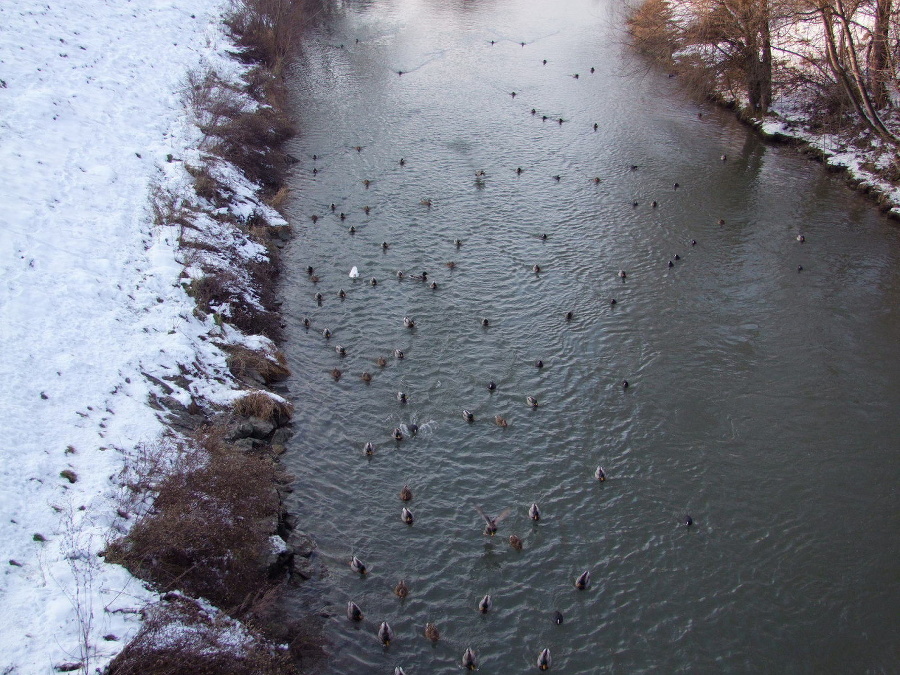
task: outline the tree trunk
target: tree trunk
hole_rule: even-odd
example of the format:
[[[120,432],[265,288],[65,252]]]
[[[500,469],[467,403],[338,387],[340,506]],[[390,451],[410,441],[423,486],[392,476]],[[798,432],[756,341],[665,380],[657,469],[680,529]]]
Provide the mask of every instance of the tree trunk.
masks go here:
[[[880,109],[886,106],[888,102],[888,95],[887,84],[890,78],[889,51],[889,39],[890,17],[892,9],[892,0],[876,0],[875,21],[869,67],[870,88],[875,106]]]

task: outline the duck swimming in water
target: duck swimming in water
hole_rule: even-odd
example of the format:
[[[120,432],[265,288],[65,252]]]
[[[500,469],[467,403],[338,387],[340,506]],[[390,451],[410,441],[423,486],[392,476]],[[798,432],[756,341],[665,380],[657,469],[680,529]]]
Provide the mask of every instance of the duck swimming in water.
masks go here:
[[[396,666],[393,675],[407,675],[401,666]]]
[[[408,429],[411,435],[415,436],[417,434],[419,427],[416,423],[411,423],[408,425]]]
[[[377,279],[374,277],[373,276],[370,280],[370,285],[374,287],[375,286],[377,285]]]
[[[397,397],[398,402],[403,403],[407,403],[408,401],[408,397],[406,393],[401,391],[397,393],[396,397]]]
[[[523,540],[519,537],[514,534],[510,536],[508,541],[510,545],[514,550],[521,551],[523,547]]]
[[[337,345],[335,348],[336,353],[341,357],[345,357],[346,355],[346,348],[341,345]]]
[[[361,377],[362,381],[366,383],[370,383],[372,379],[372,375],[367,371],[366,371],[362,373]]]
[[[462,242],[460,239],[456,239],[454,243],[456,247],[456,248],[460,248],[462,246]]]
[[[424,632],[425,637],[433,642],[437,642],[440,638],[440,634],[438,629],[434,623],[426,622]]]
[[[364,445],[363,452],[366,456],[370,456],[374,455],[375,448],[374,443],[368,442]]]
[[[541,270],[540,266],[536,264],[534,266],[533,264],[532,270],[535,274],[539,274]]]
[[[331,331],[327,328],[326,327],[323,331],[323,335],[325,339],[329,339],[332,335]]]
[[[322,305],[323,298],[322,294],[317,292],[314,297],[315,300],[318,305]]]
[[[478,662],[477,657],[475,653],[471,648],[467,648],[464,653],[462,659],[462,666],[469,670],[476,670],[478,667]]]
[[[343,300],[344,299],[346,298],[346,292],[342,289],[341,289],[338,294],[338,297]]]
[[[392,434],[393,438],[397,441],[402,441],[404,437],[402,431],[399,427],[398,427],[393,430]]]
[[[395,349],[394,353],[394,357],[398,360],[400,360],[404,359],[404,353],[403,351],[399,349]]]
[[[568,311],[565,316],[565,320],[568,322],[573,321],[571,320],[575,317],[572,311]]]
[[[416,324],[412,318],[408,316],[405,316],[403,320],[404,326],[411,329],[415,327]]]
[[[430,289],[435,290],[439,289],[438,288],[438,284],[437,283],[433,281],[430,285]]]
[[[397,279],[403,279],[405,275],[403,271],[401,270],[397,270],[396,275]]]
[[[494,381],[490,381],[487,386],[487,389],[492,392],[495,391],[497,387]]]
[[[544,366],[544,362],[540,359],[538,359],[535,363],[535,367],[539,369],[542,369]]]
[[[686,528],[689,528],[693,526],[694,522],[690,514],[687,514],[684,518],[683,523]]]
[[[376,360],[376,365],[383,368],[387,365],[387,361],[386,360],[383,356],[379,356]]]
[[[480,613],[486,614],[492,609],[493,603],[491,595],[488,594],[484,596],[478,605],[478,609]]]
[[[317,222],[318,218],[318,216],[314,214],[311,217],[311,219],[314,224]]]
[[[552,662],[550,651],[547,647],[540,652],[537,661],[537,665],[540,670],[545,671],[550,669]]]
[[[462,414],[463,418],[468,422],[470,423],[474,422],[474,414],[470,411],[466,409],[463,409]]]
[[[383,241],[381,245],[381,248],[386,251],[389,247],[389,244],[385,241]]]
[[[331,372],[331,375],[335,381],[339,381],[342,375],[342,371],[338,368],[334,368]]]
[[[391,642],[394,638],[394,633],[393,631],[387,622],[382,622],[379,627],[378,632],[378,637],[384,646],[389,646]]]
[[[533,502],[529,509],[528,514],[530,518],[534,521],[539,521],[541,517],[540,511],[538,505]]]
[[[626,270],[620,270],[618,273],[618,277],[624,280],[625,279],[627,278],[627,273],[624,271]]]
[[[403,506],[401,513],[401,518],[405,524],[412,526],[414,519],[412,512],[407,508]]]
[[[309,328],[311,324],[310,318],[306,317],[303,320],[303,325],[305,328]]]
[[[500,427],[505,429],[508,425],[508,424],[507,420],[503,417],[499,415],[495,415],[495,424]]]
[[[533,408],[537,408],[538,406],[538,402],[536,398],[532,396],[527,396],[526,399],[527,404]]]
[[[352,601],[348,601],[347,606],[347,616],[349,620],[358,622],[363,619],[363,614],[360,608],[356,603]]]
[[[558,610],[554,612],[554,622],[558,625],[562,625],[564,621],[564,617],[562,613]]]
[[[584,590],[589,586],[590,580],[590,571],[585,571],[576,579],[575,583],[575,587],[580,590]]]
[[[801,243],[805,242],[805,236],[802,234],[798,234],[796,238],[797,241]]]
[[[489,325],[489,321],[487,318],[483,318],[481,321],[481,325],[484,327],[488,327]]]
[[[598,466],[594,473],[594,478],[600,482],[606,481],[606,475],[604,470],[602,466]]]
[[[413,494],[411,490],[408,485],[404,485],[399,494],[400,499],[403,501],[409,501],[413,499]]]
[[[367,205],[363,207],[364,213],[367,215],[369,215],[371,208],[371,207]]]
[[[480,506],[474,505],[474,507],[484,520],[486,524],[483,533],[487,536],[494,536],[498,530],[497,525],[510,514],[511,510],[509,507],[505,509],[493,519],[487,516]]]
[[[446,263],[445,262],[446,267],[451,270],[455,269],[456,264],[454,261],[450,261]]]
[[[354,555],[351,559],[349,563],[351,570],[365,576],[367,569],[365,565],[359,558]]]
[[[358,268],[355,266],[353,266],[350,271],[348,276],[350,277],[348,278],[358,278],[359,276]]]

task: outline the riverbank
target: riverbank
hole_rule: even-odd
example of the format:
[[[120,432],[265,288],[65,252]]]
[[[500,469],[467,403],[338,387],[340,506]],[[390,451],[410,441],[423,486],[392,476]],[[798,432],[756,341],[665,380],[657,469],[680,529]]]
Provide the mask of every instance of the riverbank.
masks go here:
[[[5,551],[9,565],[0,585],[6,616],[0,642],[6,672],[21,674],[104,669],[131,639],[130,658],[118,659],[113,672],[148,672],[147,663],[161,663],[160,647],[181,662],[202,647],[208,668],[216,658],[259,672],[285,672],[287,651],[260,639],[259,626],[240,625],[191,594],[211,599],[233,616],[243,617],[292,567],[293,552],[284,542],[292,529],[280,501],[290,482],[276,461],[290,432],[291,404],[272,388],[289,374],[276,343],[281,333],[274,288],[278,272],[277,251],[290,232],[276,208],[285,195],[279,180],[289,161],[279,146],[293,131],[278,98],[284,46],[300,26],[272,23],[248,10],[275,10],[280,3],[246,3],[237,7],[204,0],[125,8],[74,0],[58,7],[29,2],[1,8],[0,116],[5,129],[0,156],[10,170],[0,192],[5,206],[0,246],[4,285],[0,298],[4,351],[0,366],[0,418],[6,431],[0,470]],[[300,536],[299,555],[310,555],[312,543]],[[148,585],[101,558],[124,564]]]

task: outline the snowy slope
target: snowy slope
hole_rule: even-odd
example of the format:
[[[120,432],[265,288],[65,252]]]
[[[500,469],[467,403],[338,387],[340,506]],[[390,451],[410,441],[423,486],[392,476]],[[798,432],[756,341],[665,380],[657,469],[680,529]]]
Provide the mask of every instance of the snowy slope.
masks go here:
[[[153,226],[147,203],[151,181],[178,180],[179,167],[165,158],[186,156],[199,140],[178,95],[187,71],[206,62],[231,73],[238,67],[223,54],[229,43],[220,31],[220,0],[54,0],[0,2],[0,374],[0,608],[0,673],[52,673],[54,666],[80,661],[84,643],[95,649],[89,668],[102,667],[137,628],[136,610],[153,596],[121,568],[100,562],[97,553],[121,525],[117,510],[115,476],[138,443],[154,443],[164,427],[146,401],[152,385],[141,372],[160,378],[179,374],[178,364],[195,364],[226,373],[225,384],[195,382],[196,394],[224,401],[235,395],[222,356],[201,339],[211,327],[192,316],[193,303],[180,286],[174,231]]]

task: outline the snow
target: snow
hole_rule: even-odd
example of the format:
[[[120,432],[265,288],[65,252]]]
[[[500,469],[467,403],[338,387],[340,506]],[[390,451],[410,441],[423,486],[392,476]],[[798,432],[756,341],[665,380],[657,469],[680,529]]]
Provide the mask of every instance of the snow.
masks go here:
[[[18,0],[0,5],[0,215],[0,514],[2,624],[0,628],[0,672],[17,675],[52,673],[55,666],[89,659],[84,672],[102,668],[139,628],[138,610],[157,597],[120,567],[104,563],[97,553],[129,523],[116,514],[121,490],[116,481],[126,458],[141,444],[156,444],[165,426],[147,398],[162,391],[142,373],[163,380],[190,371],[189,391],[174,385],[172,396],[187,406],[193,397],[224,404],[240,394],[215,343],[240,342],[258,348],[268,343],[194,316],[194,303],[180,283],[184,255],[177,250],[178,227],[153,225],[149,191],[154,184],[184,192],[190,182],[180,159],[198,161],[200,137],[181,96],[188,71],[211,65],[227,77],[237,77],[240,67],[225,51],[234,48],[221,30],[221,0],[65,0],[51,3]],[[284,221],[254,199],[253,187],[239,176],[229,176],[238,195],[234,210],[245,215],[262,209],[273,223]],[[238,257],[262,256],[263,248],[239,237],[230,246]],[[220,165],[215,169],[227,176],[234,168]],[[213,220],[199,228],[211,232]]]

